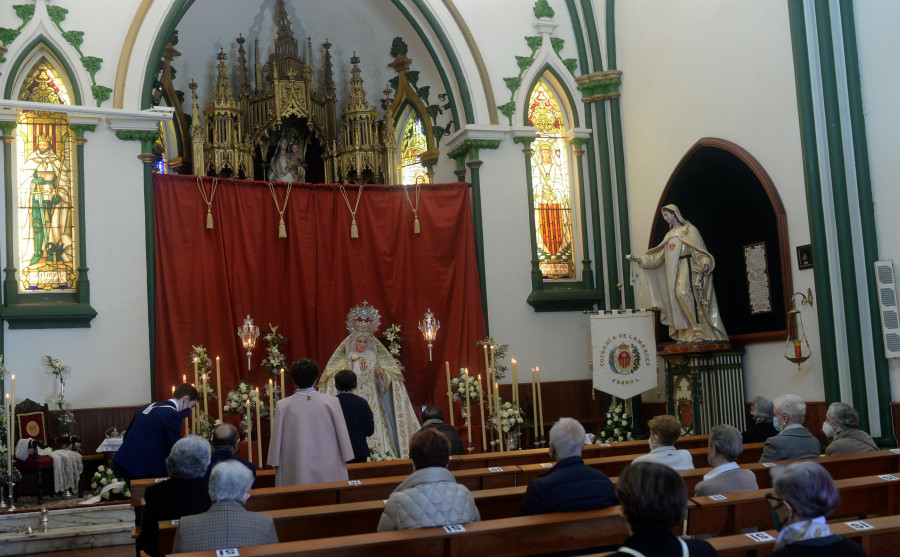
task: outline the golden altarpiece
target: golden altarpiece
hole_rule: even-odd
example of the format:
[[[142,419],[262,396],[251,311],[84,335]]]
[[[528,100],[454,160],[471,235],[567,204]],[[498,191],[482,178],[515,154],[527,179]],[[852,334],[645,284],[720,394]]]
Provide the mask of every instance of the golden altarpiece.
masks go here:
[[[420,115],[428,146],[420,157],[429,170],[428,182],[432,181],[431,167],[436,157],[431,121],[426,116],[426,108],[405,79],[410,60],[400,53],[391,65],[399,75],[396,95],[391,99],[391,89],[384,89],[384,116],[380,121],[374,107],[367,102],[357,55],[350,58],[352,66],[348,98],[339,122],[336,117],[337,98],[330,51],[332,44],[327,41],[321,45],[323,50],[321,73],[316,68],[311,40],[307,40],[305,60],[301,56],[283,0],[275,5],[276,34],[274,52],[261,64],[258,38],[254,42],[253,82],[251,87],[244,37],[238,36],[237,91],[232,90],[226,53],[219,51],[214,91],[201,117],[195,82],[189,84],[192,94],[191,154],[194,175],[224,176],[254,180],[315,182],[400,183],[400,164],[394,120],[398,110],[409,105]]]

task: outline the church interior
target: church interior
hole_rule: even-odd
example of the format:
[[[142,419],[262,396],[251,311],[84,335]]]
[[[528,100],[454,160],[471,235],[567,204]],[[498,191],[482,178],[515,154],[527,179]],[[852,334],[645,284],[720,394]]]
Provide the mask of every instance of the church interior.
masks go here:
[[[616,407],[632,416],[623,440],[646,438],[646,420],[660,414],[678,415],[686,435],[702,435],[719,422],[745,430],[753,398],[795,394],[807,401],[805,424],[825,444],[821,428],[829,403],[847,402],[882,449],[897,447],[900,424],[900,333],[893,260],[900,259],[893,179],[900,173],[894,129],[900,114],[892,93],[900,87],[898,4],[886,1],[560,0],[330,0],[93,0],[1,0],[0,5],[0,171],[3,177],[0,397],[43,415],[41,430],[48,437],[78,435],[87,480],[110,455],[95,450],[147,403],[166,399],[180,382],[197,383],[202,403],[185,428],[202,433],[217,419],[248,423],[251,457],[262,459],[274,401],[294,392],[286,370],[295,359],[312,358],[325,370],[353,329],[348,313],[366,304],[379,311],[379,328],[370,335],[392,353],[413,410],[435,404],[454,419],[475,454],[511,448],[512,438],[480,429],[484,419],[465,407],[467,369],[484,391],[486,415],[510,401],[526,415],[515,445],[546,449],[546,430],[565,415],[600,437]],[[699,265],[689,314],[708,317],[712,330],[682,338],[658,302],[649,261],[670,236],[673,218],[703,236],[697,252],[662,265]],[[649,328],[635,344],[603,341],[627,315],[646,315]],[[623,389],[600,388],[609,374]]]

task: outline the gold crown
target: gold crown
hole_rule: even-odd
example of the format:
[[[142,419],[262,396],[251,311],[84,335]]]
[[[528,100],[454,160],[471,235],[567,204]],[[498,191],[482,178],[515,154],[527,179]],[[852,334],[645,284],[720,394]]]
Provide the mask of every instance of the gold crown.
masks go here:
[[[49,142],[47,143],[52,143],[52,137],[48,135],[37,135],[35,139],[36,139],[37,142],[44,141]]]

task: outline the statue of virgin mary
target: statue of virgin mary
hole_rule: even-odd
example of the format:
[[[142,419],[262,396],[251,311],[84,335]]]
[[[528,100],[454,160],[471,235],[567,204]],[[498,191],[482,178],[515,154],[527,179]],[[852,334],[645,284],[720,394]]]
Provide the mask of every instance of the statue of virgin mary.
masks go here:
[[[385,455],[389,453],[396,458],[409,458],[409,438],[421,428],[406,390],[401,367],[386,348],[374,335],[381,323],[380,311],[364,302],[361,306],[353,307],[348,314],[346,323],[349,334],[341,343],[329,360],[320,381],[326,393],[336,395],[334,377],[341,370],[350,369],[357,375],[358,383],[356,394],[367,401],[373,413],[375,424],[375,433],[367,439],[370,450]]]

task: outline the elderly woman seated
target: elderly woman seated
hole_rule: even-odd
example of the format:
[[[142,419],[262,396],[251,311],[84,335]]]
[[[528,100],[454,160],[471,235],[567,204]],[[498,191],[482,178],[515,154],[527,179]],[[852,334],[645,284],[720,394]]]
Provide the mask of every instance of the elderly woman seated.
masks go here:
[[[688,470],[694,468],[692,457],[688,451],[675,449],[674,444],[681,435],[681,425],[675,417],[670,415],[662,415],[652,418],[648,423],[650,433],[648,441],[651,451],[647,455],[643,455],[634,459],[633,463],[646,462],[655,462],[669,466],[675,470]]]
[[[877,445],[869,434],[859,429],[859,419],[857,411],[847,403],[835,402],[830,405],[826,413],[826,419],[822,429],[823,433],[828,437],[833,439],[832,443],[826,448],[825,455],[831,455],[878,451]]]
[[[764,442],[770,437],[777,435],[778,433],[773,424],[773,415],[774,411],[772,401],[761,396],[757,396],[754,400],[751,405],[750,413],[752,418],[749,429],[742,433],[742,437],[743,443],[753,443]]]
[[[709,464],[715,468],[704,476],[702,481],[698,483],[695,489],[695,496],[701,496],[731,493],[758,489],[756,477],[752,471],[740,468],[735,461],[737,457],[743,450],[741,434],[737,429],[729,425],[718,425],[713,427],[710,433],[707,456]]]
[[[417,432],[410,438],[409,453],[414,465],[414,472],[403,481],[390,495],[377,528],[381,531],[422,528],[472,522],[481,520],[471,494],[466,487],[457,483],[455,478],[447,469],[450,453],[450,442],[445,435],[433,429],[426,429]]]
[[[152,557],[159,555],[158,538],[158,522],[162,520],[171,520],[206,511],[211,505],[205,473],[211,457],[211,445],[203,438],[198,436],[188,436],[177,441],[172,448],[166,460],[166,465],[170,478],[146,489],[144,496],[145,503],[140,536],[137,543],[138,548]]]
[[[708,542],[701,540],[683,540],[673,535],[673,529],[682,524],[687,510],[687,489],[681,476],[669,466],[651,462],[638,462],[627,467],[619,477],[615,488],[631,535],[613,556],[640,555],[647,557],[662,557],[686,555],[693,557],[715,556],[716,552]]]
[[[827,470],[818,463],[807,461],[770,469],[774,488],[765,498],[770,506],[775,528],[780,531],[772,557],[779,557],[799,555],[814,555],[818,557],[841,556],[853,557],[867,555],[859,545],[831,532],[824,518],[836,508],[840,501],[839,491]]]
[[[226,548],[234,548],[278,543],[273,517],[266,514],[246,511],[244,505],[254,480],[253,473],[241,462],[233,459],[221,462],[213,468],[209,481],[209,495],[213,503],[208,512],[182,518],[176,533],[174,544],[174,553],[214,550]]]

